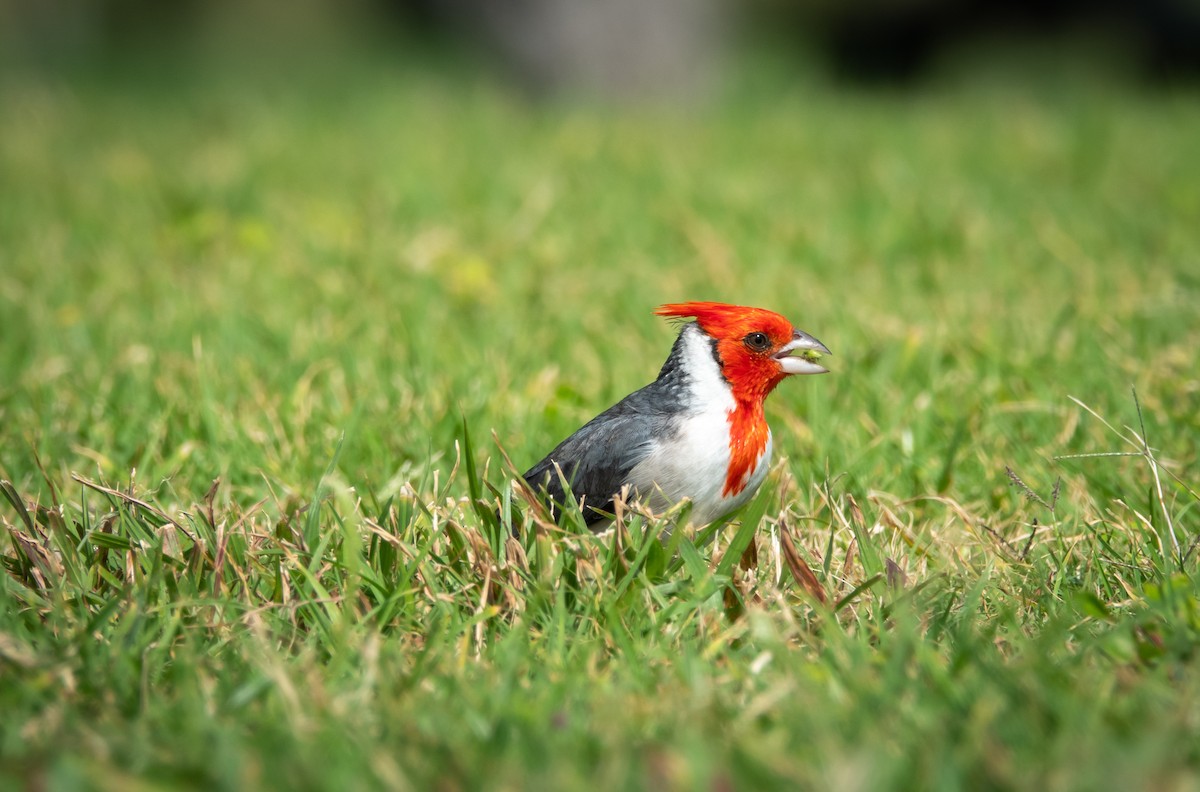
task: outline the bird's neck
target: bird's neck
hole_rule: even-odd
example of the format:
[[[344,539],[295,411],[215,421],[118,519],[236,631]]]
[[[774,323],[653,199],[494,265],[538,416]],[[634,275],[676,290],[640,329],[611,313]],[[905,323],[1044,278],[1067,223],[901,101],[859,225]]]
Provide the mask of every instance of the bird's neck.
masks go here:
[[[659,374],[658,383],[670,392],[678,393],[687,410],[693,412],[704,412],[719,409],[731,408],[734,404],[733,393],[729,383],[723,376],[717,353],[711,339],[693,323],[684,326],[672,349],[671,353]]]

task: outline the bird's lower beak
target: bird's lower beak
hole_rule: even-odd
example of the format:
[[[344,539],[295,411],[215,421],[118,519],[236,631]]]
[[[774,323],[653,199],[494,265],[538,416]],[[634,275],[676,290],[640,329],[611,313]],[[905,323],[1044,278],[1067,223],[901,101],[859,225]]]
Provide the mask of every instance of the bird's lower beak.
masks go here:
[[[816,374],[827,373],[828,369],[815,362],[825,355],[832,355],[828,348],[814,337],[802,331],[795,330],[792,340],[780,349],[775,356],[785,374]]]

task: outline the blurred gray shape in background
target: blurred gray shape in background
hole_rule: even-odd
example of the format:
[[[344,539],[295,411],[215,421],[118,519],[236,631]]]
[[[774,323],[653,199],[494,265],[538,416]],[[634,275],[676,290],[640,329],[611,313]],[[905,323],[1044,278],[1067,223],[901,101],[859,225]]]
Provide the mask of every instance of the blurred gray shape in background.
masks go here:
[[[726,44],[730,12],[724,0],[432,0],[455,24],[472,30],[526,90],[535,95],[575,95],[616,100],[690,100],[705,95],[717,75]]]

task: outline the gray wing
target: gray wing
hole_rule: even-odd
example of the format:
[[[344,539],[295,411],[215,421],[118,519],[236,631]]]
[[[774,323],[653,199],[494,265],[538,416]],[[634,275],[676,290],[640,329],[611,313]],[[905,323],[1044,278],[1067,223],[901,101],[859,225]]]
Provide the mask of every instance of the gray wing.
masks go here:
[[[676,416],[663,410],[661,399],[656,399],[654,383],[623,400],[595,418],[558,445],[550,454],[527,471],[523,477],[538,493],[545,491],[552,514],[556,518],[564,503],[565,492],[555,464],[560,468],[576,500],[584,503],[583,516],[589,526],[606,519],[605,512],[611,513],[614,497],[628,481],[629,472],[648,455],[656,439],[670,433]]]

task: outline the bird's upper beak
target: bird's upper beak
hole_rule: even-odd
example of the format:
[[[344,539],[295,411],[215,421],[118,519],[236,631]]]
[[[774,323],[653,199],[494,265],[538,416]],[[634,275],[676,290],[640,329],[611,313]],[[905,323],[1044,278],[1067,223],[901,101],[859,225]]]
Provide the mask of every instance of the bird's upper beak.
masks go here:
[[[774,356],[779,362],[781,367],[785,374],[816,374],[827,373],[829,370],[814,361],[822,355],[831,355],[830,350],[816,338],[800,330],[795,330],[792,340],[783,346]],[[800,355],[793,355],[794,352],[800,352]],[[816,354],[803,355],[807,352]]]

